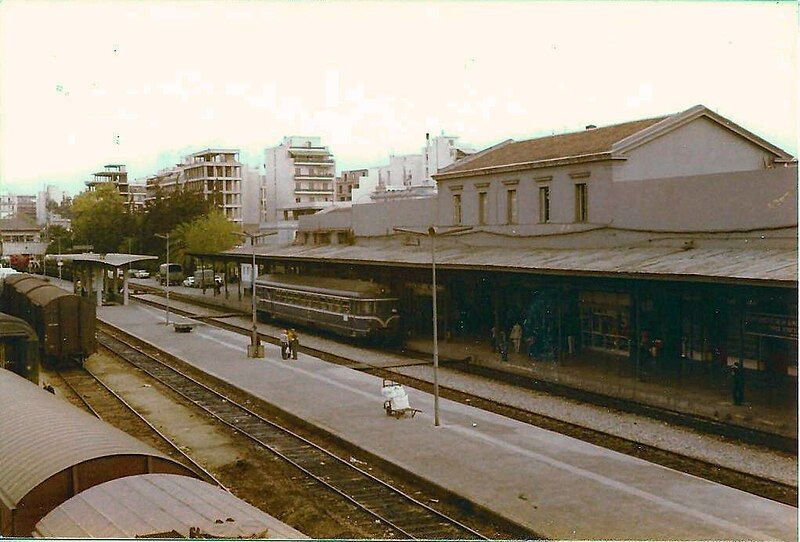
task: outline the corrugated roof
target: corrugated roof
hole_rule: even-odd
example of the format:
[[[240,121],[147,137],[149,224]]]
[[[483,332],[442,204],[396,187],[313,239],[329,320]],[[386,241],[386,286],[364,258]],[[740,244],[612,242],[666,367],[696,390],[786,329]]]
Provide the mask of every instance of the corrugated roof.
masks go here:
[[[586,155],[610,152],[613,144],[653,125],[668,117],[662,117],[640,120],[577,132],[544,137],[509,143],[481,155],[459,161],[449,168],[442,170],[440,174],[447,174],[485,168],[549,160],[554,160]]]
[[[298,531],[239,499],[230,493],[202,481],[182,476],[167,474],[148,474],[117,479],[93,487],[75,496],[53,510],[36,525],[35,536],[52,538],[133,538],[162,533],[175,532],[188,539],[190,528],[199,528],[204,538],[308,538]]]
[[[798,271],[797,250],[790,249],[752,248],[700,248],[686,249],[671,247],[635,247],[566,249],[506,247],[475,247],[464,245],[437,247],[437,267],[465,269],[472,268],[562,274],[592,274],[616,276],[643,275],[647,278],[697,279],[702,278],[796,283]],[[404,246],[393,242],[382,245],[316,245],[256,246],[257,255],[312,261],[336,261],[348,263],[429,267],[431,255],[426,246]],[[233,249],[227,254],[240,254],[243,258],[250,253],[250,246],[245,249]]]
[[[33,340],[37,340],[37,335],[30,325],[23,320],[4,313],[0,313],[0,336],[6,337],[25,336]]]
[[[0,370],[0,468],[0,498],[12,509],[28,493],[50,477],[74,465],[97,458],[119,455],[153,456],[174,463],[170,458],[118,429],[97,419],[62,399],[44,391],[21,377],[7,370]]]

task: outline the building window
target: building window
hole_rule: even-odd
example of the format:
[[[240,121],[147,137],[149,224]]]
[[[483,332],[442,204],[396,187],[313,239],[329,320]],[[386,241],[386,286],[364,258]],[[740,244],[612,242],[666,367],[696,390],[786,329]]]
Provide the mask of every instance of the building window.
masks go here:
[[[575,184],[575,222],[587,222],[588,218],[587,184],[583,183]]]
[[[480,192],[478,195],[478,222],[481,226],[486,224],[486,220],[487,200],[488,196],[486,192]]]
[[[454,224],[461,224],[462,219],[461,200],[461,194],[457,194],[453,196],[453,220]]]
[[[507,192],[507,204],[506,208],[507,214],[507,224],[515,224],[517,221],[517,193],[516,189],[508,189]]]
[[[548,223],[550,220],[550,187],[539,187],[539,223]]]

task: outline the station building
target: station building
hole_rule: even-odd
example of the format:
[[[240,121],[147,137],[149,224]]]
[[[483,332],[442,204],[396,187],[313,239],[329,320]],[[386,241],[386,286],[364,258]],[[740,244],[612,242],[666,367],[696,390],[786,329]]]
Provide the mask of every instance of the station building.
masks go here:
[[[581,359],[635,371],[692,375],[699,371],[716,385],[724,381],[730,365],[736,361],[771,386],[796,394],[797,351],[797,161],[791,155],[707,108],[699,105],[678,114],[523,141],[507,141],[460,160],[434,176],[439,187],[436,196],[333,207],[301,219],[296,240],[292,245],[256,247],[261,272],[289,272],[368,279],[388,285],[399,295],[408,340],[429,340],[431,333],[431,238],[394,231],[398,227],[424,232],[435,223],[440,335],[445,343],[462,344],[464,357],[486,348],[493,328],[509,332],[518,323],[522,331],[520,355],[555,363]],[[207,257],[246,264],[251,256],[250,246]],[[455,227],[471,229],[452,235],[442,235]]]

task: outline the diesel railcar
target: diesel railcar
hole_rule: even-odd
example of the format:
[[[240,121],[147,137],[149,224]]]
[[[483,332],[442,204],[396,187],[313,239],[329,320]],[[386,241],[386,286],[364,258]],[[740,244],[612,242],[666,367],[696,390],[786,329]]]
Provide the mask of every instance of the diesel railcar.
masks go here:
[[[366,281],[309,276],[272,274],[260,277],[256,281],[257,311],[262,318],[279,320],[328,331],[345,337],[396,340],[399,332],[398,298],[390,295],[386,287]]]
[[[23,320],[0,312],[0,369],[5,369],[15,373],[39,386],[39,344],[37,335],[31,326]]]
[[[28,322],[36,332],[40,340],[41,354],[40,358],[44,361],[52,362],[69,359],[83,360],[96,350],[95,326],[96,310],[95,306],[89,299],[77,296],[60,288],[37,276],[25,274],[8,276],[2,293],[3,308],[7,312]]]

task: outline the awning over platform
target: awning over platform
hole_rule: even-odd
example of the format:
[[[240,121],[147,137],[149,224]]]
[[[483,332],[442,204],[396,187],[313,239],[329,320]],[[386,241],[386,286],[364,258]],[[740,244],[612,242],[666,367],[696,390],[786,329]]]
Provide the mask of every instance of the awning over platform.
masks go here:
[[[104,254],[86,253],[80,254],[50,254],[46,256],[46,260],[56,260],[76,262],[97,262],[98,264],[110,267],[119,267],[142,261],[159,259],[157,256],[129,254],[110,253]]]
[[[745,282],[796,287],[798,272],[798,254],[796,250],[785,248],[710,248],[636,247],[556,249],[549,248],[491,247],[451,245],[436,250],[437,267],[454,269],[468,269],[567,275],[595,275],[632,278],[682,280],[711,280],[723,282]],[[285,260],[410,267],[430,267],[430,250],[425,246],[410,246],[388,243],[384,245],[312,245],[256,246],[256,257]],[[252,256],[252,248],[247,246],[216,254],[192,254],[201,257],[248,261]]]

